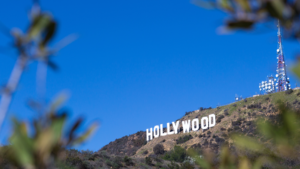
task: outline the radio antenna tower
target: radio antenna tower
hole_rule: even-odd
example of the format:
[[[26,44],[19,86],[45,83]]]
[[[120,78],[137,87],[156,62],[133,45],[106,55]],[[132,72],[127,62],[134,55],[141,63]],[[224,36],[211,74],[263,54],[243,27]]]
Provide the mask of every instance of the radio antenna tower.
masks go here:
[[[286,66],[284,58],[283,49],[281,39],[280,23],[278,19],[278,26],[277,24],[278,30],[278,42],[277,57],[278,61],[277,70],[276,69],[277,73],[276,76],[278,79],[277,83],[276,84],[276,88],[278,92],[288,90],[291,88],[289,83],[290,83],[286,73]]]

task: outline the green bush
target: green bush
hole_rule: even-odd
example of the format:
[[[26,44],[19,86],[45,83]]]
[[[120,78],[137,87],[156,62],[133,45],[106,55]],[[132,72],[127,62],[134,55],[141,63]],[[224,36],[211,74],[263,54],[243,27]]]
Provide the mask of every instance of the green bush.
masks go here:
[[[166,166],[170,169],[180,169],[180,166],[179,165],[172,161],[171,163]]]
[[[292,89],[288,89],[290,90],[286,90],[285,93],[288,95],[294,92],[293,91]]]
[[[185,159],[187,155],[186,150],[183,148],[179,146],[176,146],[173,148],[174,149],[168,152],[164,155],[163,159],[171,161],[179,162],[182,163]]]
[[[67,157],[66,160],[67,164],[69,164],[73,166],[81,166],[83,164],[82,160],[78,157]]]
[[[184,162],[181,166],[180,169],[194,169],[195,168],[194,165],[188,162]]]
[[[152,166],[153,165],[152,160],[150,157],[146,157],[145,160],[145,161],[147,165]]]
[[[188,135],[184,135],[186,136],[181,137],[178,139],[176,141],[177,144],[181,144],[184,143],[193,138],[190,134]]]
[[[105,164],[110,167],[114,166],[113,165],[111,161],[109,160],[105,160]]]
[[[72,165],[60,162],[57,162],[55,166],[56,168],[61,169],[74,169],[74,167]],[[1,165],[0,164],[0,168],[8,168],[6,167],[5,167]]]
[[[112,168],[114,169],[118,169],[124,166],[123,165],[121,162],[124,160],[120,157],[116,156],[112,161]]]
[[[82,165],[81,164],[81,169],[93,169],[94,168],[88,161],[84,161]]]
[[[153,147],[153,152],[157,155],[159,155],[164,154],[165,150],[164,151],[164,146],[162,144],[158,144]]]
[[[138,139],[134,139],[133,142],[134,146],[139,147],[140,147],[146,144],[147,142],[148,141],[144,141],[146,140],[142,137]]]
[[[123,160],[127,166],[133,166],[134,164],[132,160],[132,159],[127,156],[125,156]]]

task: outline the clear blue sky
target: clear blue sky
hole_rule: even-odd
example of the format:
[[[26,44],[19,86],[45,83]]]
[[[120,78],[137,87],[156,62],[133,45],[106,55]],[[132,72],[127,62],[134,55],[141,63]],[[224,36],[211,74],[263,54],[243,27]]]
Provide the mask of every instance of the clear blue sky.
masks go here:
[[[60,68],[59,72],[50,71],[47,78],[47,95],[49,99],[64,89],[71,91],[71,97],[66,106],[72,113],[72,119],[82,115],[86,117],[86,125],[95,119],[101,121],[101,126],[92,138],[82,146],[76,148],[83,149],[97,150],[116,139],[159,124],[165,124],[181,117],[188,111],[195,110],[201,107],[215,107],[218,103],[222,105],[234,101],[235,93],[247,97],[259,92],[258,84],[268,75],[275,74],[276,64],[276,50],[277,44],[276,27],[270,28],[263,27],[253,32],[239,32],[229,35],[218,35],[216,29],[223,24],[225,13],[213,10],[207,10],[197,7],[187,0],[135,0],[119,1],[88,0],[82,1],[60,0],[45,0],[41,3],[43,8],[52,12],[55,18],[59,19],[59,31],[56,37],[57,40],[73,33],[79,34],[79,39],[61,51],[55,59]],[[14,115],[22,119],[29,119],[36,114],[30,111],[24,103],[28,98],[37,98],[35,81],[36,65],[32,64],[26,71],[22,79],[2,129],[0,138],[3,142],[10,131],[10,118]],[[0,21],[10,28],[15,27],[26,28],[27,14],[31,4],[29,0],[11,0],[0,3]],[[6,54],[0,54],[0,83],[4,84],[8,78],[15,60],[13,51]],[[284,50],[288,66],[293,61],[299,47],[297,42],[283,40]],[[0,45],[4,46],[11,41],[0,33]],[[291,76],[292,87],[295,87],[295,78]]]

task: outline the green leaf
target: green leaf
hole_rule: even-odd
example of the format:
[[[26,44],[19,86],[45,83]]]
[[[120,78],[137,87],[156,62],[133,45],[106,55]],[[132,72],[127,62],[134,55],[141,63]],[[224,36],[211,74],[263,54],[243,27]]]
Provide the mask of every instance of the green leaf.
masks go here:
[[[21,123],[14,118],[13,120],[14,126],[14,132],[10,139],[11,146],[15,156],[16,161],[21,165],[24,166],[33,166],[33,162],[34,160],[32,155],[33,149],[33,141],[32,139],[28,137],[27,132],[25,132],[23,123]]]
[[[227,21],[227,26],[232,29],[240,28],[244,29],[248,29],[252,28],[252,26],[254,22],[250,20],[234,20],[232,21]]]
[[[98,123],[93,123],[87,130],[86,132],[85,132],[74,140],[72,144],[74,145],[79,144],[86,140],[98,127],[99,126]]]
[[[255,152],[265,152],[265,146],[264,146],[260,143],[258,142],[253,138],[245,136],[239,136],[235,135],[233,136],[232,137],[232,138],[235,142],[236,145],[243,149],[246,149],[251,150]]]
[[[292,68],[292,72],[296,74],[299,79],[300,77],[300,61],[298,61],[297,65]]]
[[[42,39],[42,44],[41,42],[42,47],[46,46],[48,42],[52,39],[56,31],[57,24],[55,23],[57,22],[52,21],[46,26],[45,31],[45,35],[43,41]]]
[[[234,9],[231,4],[232,4],[230,0],[220,0],[220,6],[224,9],[230,11],[234,11]]]
[[[63,129],[65,122],[66,119],[64,118],[60,118],[62,119],[58,119],[53,122],[51,126],[51,128],[54,134],[53,133],[53,138],[52,138],[54,143],[57,142],[58,142],[62,135],[63,131]]]
[[[251,12],[251,8],[249,3],[248,0],[236,0],[239,4],[244,10],[245,11],[249,12],[250,10]]]
[[[30,40],[34,39],[41,35],[41,34],[47,26],[48,25],[50,24],[51,20],[51,16],[46,14],[42,14],[40,15],[35,18],[34,19],[32,23],[29,28],[27,36],[27,39]]]
[[[285,7],[282,1],[280,0],[274,0],[270,1],[267,1],[265,5],[265,8],[271,16],[276,18],[281,19],[283,18],[283,12]]]
[[[69,97],[69,94],[66,92],[62,92],[58,94],[54,100],[53,98],[53,101],[50,105],[50,112],[52,112],[52,113],[59,109],[66,101]]]
[[[83,120],[84,119],[81,118],[77,119],[77,120],[74,124],[69,132],[68,144],[72,141],[74,137],[74,133],[78,128],[81,124]]]
[[[253,162],[252,161],[253,167],[253,169],[261,169],[264,164],[276,164],[274,163],[275,161],[271,158],[269,157],[271,156],[261,156],[259,157]]]

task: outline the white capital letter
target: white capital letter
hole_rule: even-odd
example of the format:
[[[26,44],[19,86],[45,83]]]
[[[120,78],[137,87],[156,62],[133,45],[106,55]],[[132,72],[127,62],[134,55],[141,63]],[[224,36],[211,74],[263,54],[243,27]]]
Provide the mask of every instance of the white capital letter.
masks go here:
[[[182,121],[183,131],[183,133],[186,133],[186,129],[188,134],[189,133],[190,125],[190,120],[186,121]]]
[[[167,123],[167,134],[170,135],[174,134],[174,132],[173,130],[172,133],[170,130],[170,123]],[[173,125],[173,129],[174,130],[174,126]]]
[[[175,122],[177,123],[172,122],[173,129],[176,135],[178,132],[179,121]]]
[[[209,128],[208,127],[208,117],[202,117],[201,122],[201,126],[202,130]],[[204,127],[204,119],[206,122]]]
[[[146,140],[149,141],[149,137],[148,136],[150,136],[150,140],[154,139],[153,138],[152,132],[152,128],[150,128],[150,132],[149,133],[147,128],[146,131],[146,137],[147,137]]]
[[[159,137],[159,127],[160,126],[156,125],[153,130],[154,134],[155,139],[156,138]]]
[[[215,126],[216,123],[215,118],[215,114],[211,114],[210,116],[209,114],[209,127],[211,127]],[[211,123],[211,121],[212,121],[212,122]]]
[[[160,133],[161,136],[166,136],[167,134],[168,133],[164,133],[163,130],[163,124],[160,124],[160,131],[161,135]]]
[[[195,131],[199,130],[199,119],[197,118],[192,120],[192,130]],[[196,123],[196,124],[195,124]],[[196,126],[195,126],[196,125]]]

